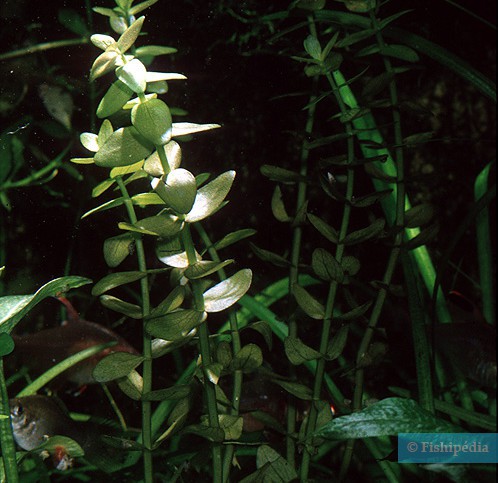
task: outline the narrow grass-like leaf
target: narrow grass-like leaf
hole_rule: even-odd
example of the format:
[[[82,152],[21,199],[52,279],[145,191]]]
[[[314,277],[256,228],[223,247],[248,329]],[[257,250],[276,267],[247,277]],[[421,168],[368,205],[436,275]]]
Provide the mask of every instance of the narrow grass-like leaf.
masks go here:
[[[68,276],[55,279],[42,286],[35,294],[29,295],[15,295],[0,297],[0,332],[5,332],[9,333],[24,316],[35,306],[44,299],[48,297],[56,296],[61,293],[66,293],[72,288],[77,288],[87,284],[91,283],[91,279],[75,276]]]
[[[21,390],[17,395],[17,397],[26,396],[35,394],[55,378],[78,363],[95,355],[109,347],[116,345],[115,340],[107,343],[89,347],[67,358],[55,365],[45,372],[32,382]]]

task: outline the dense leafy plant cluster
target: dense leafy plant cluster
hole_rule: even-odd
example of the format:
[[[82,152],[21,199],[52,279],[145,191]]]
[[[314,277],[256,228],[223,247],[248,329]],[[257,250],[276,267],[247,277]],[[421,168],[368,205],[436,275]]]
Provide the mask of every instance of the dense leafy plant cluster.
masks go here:
[[[427,246],[437,238],[440,227],[431,202],[413,202],[408,162],[414,150],[431,142],[432,133],[423,126],[433,114],[408,96],[399,85],[417,69],[422,55],[427,55],[458,75],[486,97],[495,100],[494,85],[467,64],[428,40],[393,26],[407,11],[383,16],[383,5],[373,0],[349,0],[333,11],[325,0],[297,0],[281,11],[260,11],[226,2],[219,8],[249,28],[230,39],[242,50],[257,43],[251,55],[272,53],[300,67],[288,98],[304,99],[299,106],[303,124],[296,136],[293,159],[265,163],[259,169],[272,188],[270,231],[280,238],[250,244],[261,269],[253,278],[264,288],[250,296],[253,271],[244,268],[227,275],[235,260],[221,258],[217,252],[255,234],[254,229],[239,229],[213,242],[205,222],[221,216],[236,175],[232,169],[213,177],[207,173],[196,174],[182,155],[183,143],[220,125],[176,121],[184,113],[163,101],[171,86],[186,79],[183,74],[151,71],[155,57],[175,53],[175,48],[146,44],[144,11],[158,1],[116,0],[116,8],[93,8],[108,18],[115,35],[93,34],[89,40],[102,51],[91,67],[89,80],[104,88],[96,110],[96,133],[84,132],[79,139],[91,156],[71,158],[84,172],[95,167],[104,169],[107,177],[92,189],[92,198],[109,198],[83,215],[83,219],[115,212],[119,232],[103,241],[103,255],[110,272],[91,287],[104,307],[134,323],[141,339],[141,353],[114,352],[98,362],[92,376],[101,384],[114,383],[141,409],[138,433],[125,431],[127,414],[116,412],[123,422],[123,433],[105,440],[125,456],[113,471],[121,478],[173,481],[197,476],[218,481],[296,481],[376,478],[391,482],[428,477],[435,470],[450,473],[450,469],[404,466],[392,461],[398,433],[496,431],[496,401],[486,386],[496,382],[496,356],[476,330],[471,336],[481,351],[459,362],[455,354],[468,350],[455,331],[440,328],[454,319],[442,283],[451,248],[436,261]],[[475,201],[456,233],[456,241],[477,221],[476,277],[487,331],[496,323],[488,206],[496,194],[488,179],[492,163],[485,165],[475,180]],[[32,307],[44,299],[90,283],[85,277],[66,276],[49,282],[33,295],[2,297],[0,311],[2,357],[15,350],[10,333]],[[17,481],[18,467],[8,417],[2,419],[2,453],[6,477]],[[18,396],[34,394],[60,372],[103,348],[98,346],[76,354],[26,387]],[[398,376],[392,350],[402,336],[414,357],[413,368]],[[177,376],[173,386],[162,385],[165,358],[174,362]],[[82,449],[51,438],[41,449],[50,452],[63,443],[79,457]],[[8,415],[7,386],[2,380],[2,414]],[[78,477],[97,468],[76,467],[67,471]],[[8,160],[14,167],[20,160],[14,145]],[[11,170],[5,186],[15,189]],[[46,175],[34,171],[27,183]],[[435,352],[438,334],[446,342]],[[22,475],[32,469],[18,464]],[[459,482],[470,476],[465,467]]]

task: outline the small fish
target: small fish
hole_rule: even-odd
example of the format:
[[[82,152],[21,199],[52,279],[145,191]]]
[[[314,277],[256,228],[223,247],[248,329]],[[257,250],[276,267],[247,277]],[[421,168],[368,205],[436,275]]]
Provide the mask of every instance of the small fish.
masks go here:
[[[59,382],[66,381],[80,387],[97,382],[93,378],[92,372],[98,362],[109,353],[116,352],[126,352],[134,354],[139,354],[127,341],[111,330],[99,324],[80,319],[78,314],[68,300],[62,297],[57,298],[67,307],[68,320],[59,326],[24,335],[13,335],[15,346],[14,354],[20,355],[21,360],[29,369],[41,374],[66,358],[84,349],[109,342],[116,342],[116,345],[106,349],[80,362],[61,374],[58,378]]]
[[[118,461],[120,457],[116,450],[104,444],[100,438],[101,432],[98,426],[92,423],[77,422],[70,418],[67,408],[58,398],[41,395],[33,395],[9,399],[12,430],[15,442],[22,449],[28,451],[34,450],[52,436],[66,436],[77,442],[85,452],[85,460],[105,471],[112,471],[120,466]],[[57,446],[52,457],[56,468],[62,470],[69,468],[73,463],[71,456],[64,447]]]

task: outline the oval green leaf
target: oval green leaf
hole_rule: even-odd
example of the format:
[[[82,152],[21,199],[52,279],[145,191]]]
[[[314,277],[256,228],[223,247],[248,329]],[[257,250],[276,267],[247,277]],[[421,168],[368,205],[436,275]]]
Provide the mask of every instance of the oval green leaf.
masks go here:
[[[142,136],[152,142],[155,146],[164,145],[170,141],[172,133],[172,119],[170,111],[167,105],[161,99],[151,99],[136,105],[132,108],[131,119],[132,123]]]
[[[230,190],[235,177],[235,171],[230,170],[222,174],[198,190],[196,198],[191,210],[186,217],[185,221],[192,223],[199,221],[209,216],[219,208]]]
[[[182,168],[179,168],[172,171],[165,177],[164,181],[159,178],[154,178],[151,184],[156,193],[161,197],[166,204],[179,214],[187,214],[192,208],[196,199],[197,189],[195,177],[191,172]]]
[[[129,353],[121,352],[116,352],[110,354],[98,362],[94,369],[93,374],[94,379],[99,382],[107,382],[125,377],[133,370],[143,362],[144,358],[141,356]]]
[[[144,139],[134,127],[130,126],[124,128],[120,128],[113,133],[95,155],[94,160],[98,166],[110,168],[120,166],[126,166],[131,165],[147,157],[153,151],[153,145],[148,141]]]
[[[209,313],[222,311],[231,306],[235,303],[246,293],[250,286],[252,279],[252,271],[249,269],[243,269],[232,276],[204,292],[204,310]]]
[[[145,327],[147,332],[154,337],[166,340],[173,341],[180,339],[188,335],[191,331],[199,326],[203,321],[205,316],[203,312],[189,309],[181,309],[163,316],[151,319],[147,321]]]
[[[116,287],[130,283],[141,279],[147,275],[146,272],[134,271],[130,271],[126,272],[118,272],[109,274],[101,279],[100,281],[95,284],[92,290],[92,296],[98,296]]]
[[[292,290],[296,300],[300,308],[309,316],[314,319],[319,320],[323,320],[325,313],[325,309],[323,305],[310,295],[308,291],[302,287],[294,283]]]

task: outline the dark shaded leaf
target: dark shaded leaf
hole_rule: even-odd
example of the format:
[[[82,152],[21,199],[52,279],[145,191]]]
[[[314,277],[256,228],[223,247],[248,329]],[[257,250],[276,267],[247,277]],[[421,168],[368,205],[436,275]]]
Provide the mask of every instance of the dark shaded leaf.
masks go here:
[[[189,309],[179,309],[178,311],[172,312],[160,317],[156,317],[147,321],[145,326],[148,333],[152,336],[171,341],[175,341],[187,336],[190,332],[201,324],[204,318],[203,312],[201,312]]]
[[[277,379],[272,379],[272,382],[278,385],[287,392],[302,400],[312,400],[312,393],[311,389],[306,386],[302,384],[283,380]]]
[[[279,267],[286,267],[290,265],[289,261],[283,257],[270,251],[260,248],[254,244],[250,242],[250,247],[257,257],[266,262],[271,263]]]
[[[93,372],[94,379],[99,382],[106,382],[118,379],[126,376],[139,365],[143,362],[144,358],[141,356],[129,353],[121,352],[116,352],[110,354],[98,362]]]
[[[271,202],[272,213],[277,220],[281,222],[288,222],[292,219],[287,212],[283,201],[282,194],[280,187],[277,185],[274,190]]]
[[[236,354],[234,356],[232,363],[232,370],[241,370],[244,372],[251,372],[255,370],[261,366],[263,362],[263,356],[261,350],[258,345],[252,344],[247,344]]]
[[[421,226],[426,224],[431,221],[434,215],[434,210],[433,206],[427,203],[424,203],[413,207],[404,213],[404,218],[405,226],[409,228],[413,228]]]
[[[305,344],[298,338],[290,336],[285,338],[284,343],[285,352],[290,362],[295,365],[299,365],[307,361],[313,360],[317,359],[321,357],[320,353]]]
[[[433,240],[437,235],[440,228],[438,223],[433,223],[435,224],[430,225],[422,230],[419,234],[409,240],[403,245],[405,249],[410,250],[414,249],[418,247],[426,244]]]
[[[308,218],[312,225],[328,240],[337,245],[339,241],[338,238],[338,234],[336,230],[318,217],[312,214],[308,214]]]
[[[154,401],[175,400],[184,398],[190,395],[191,391],[190,385],[186,384],[179,384],[169,388],[152,391],[148,393],[142,395],[142,399],[146,401]]]
[[[253,236],[257,231],[253,229],[242,229],[237,231],[230,233],[226,235],[220,240],[213,244],[215,249],[220,250],[229,246],[243,239]]]
[[[369,437],[394,436],[400,433],[446,433],[461,432],[461,429],[435,416],[418,405],[414,400],[399,398],[387,398],[360,411],[344,416],[337,417],[318,430],[314,435],[334,440],[353,439]]]
[[[326,352],[325,358],[330,361],[337,359],[342,353],[346,344],[349,330],[349,326],[342,326],[332,338],[329,342]]]
[[[345,245],[352,245],[356,244],[361,243],[367,240],[378,237],[383,231],[385,224],[385,219],[376,219],[372,224],[365,228],[352,232],[345,237],[341,242]]]
[[[104,259],[108,267],[114,268],[118,266],[126,257],[132,253],[134,247],[135,239],[131,233],[124,233],[124,234],[112,237],[104,241]]]
[[[13,351],[15,346],[14,342],[12,338],[9,334],[5,332],[1,332],[0,335],[0,357],[2,357],[9,354]]]
[[[324,249],[318,248],[313,251],[312,258],[312,268],[316,275],[323,280],[329,282],[334,281],[341,283],[344,278],[344,273],[342,268],[333,255]]]
[[[317,320],[323,320],[325,314],[325,310],[324,306],[313,297],[309,293],[307,290],[297,284],[293,284],[292,291],[295,297],[296,301],[301,309],[310,317]]]
[[[372,303],[368,302],[356,307],[349,311],[333,318],[335,319],[333,320],[343,322],[350,321],[358,318],[365,314],[370,307]]]
[[[263,175],[274,181],[285,183],[307,182],[306,178],[298,173],[276,166],[270,165],[265,165],[261,166],[260,171]]]
[[[92,296],[98,296],[116,287],[130,283],[139,280],[147,275],[146,272],[134,271],[130,271],[126,272],[120,272],[112,273],[104,277],[98,282],[94,286],[92,289]]]

